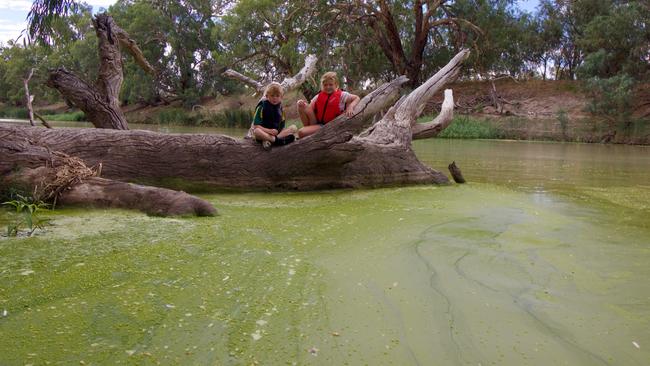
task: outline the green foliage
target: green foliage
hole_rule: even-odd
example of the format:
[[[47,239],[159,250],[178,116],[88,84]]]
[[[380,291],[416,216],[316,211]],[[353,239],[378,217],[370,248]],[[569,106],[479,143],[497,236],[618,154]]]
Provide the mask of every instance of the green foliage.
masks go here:
[[[14,119],[27,119],[28,117],[28,113],[26,109],[21,107],[5,106],[7,105],[0,107],[0,117]]]
[[[650,49],[650,9],[632,1],[631,4],[612,6],[608,13],[594,17],[585,27],[584,34],[578,41],[579,45],[587,52],[584,63],[578,71],[578,77],[585,79],[592,77],[606,78],[623,73],[632,76],[643,79],[649,76],[650,70],[647,59]]]
[[[74,112],[64,113],[52,114],[48,114],[42,116],[49,121],[76,121],[78,122],[87,121],[86,114],[82,111],[76,111]]]
[[[49,205],[40,200],[36,200],[30,197],[24,196],[18,193],[14,194],[14,199],[2,203],[3,205],[13,207],[17,218],[7,226],[6,232],[7,236],[15,236],[19,235],[22,229],[25,228],[27,236],[31,236],[38,229],[43,229],[48,220],[40,217],[39,212],[43,210],[46,210]]]
[[[590,99],[588,106],[589,112],[605,117],[614,124],[627,124],[631,122],[633,94],[633,90],[635,83],[634,79],[625,73],[608,78],[602,79],[597,77],[587,80],[585,89]]]
[[[497,129],[485,121],[483,121],[467,116],[456,116],[450,126],[443,130],[438,137],[443,138],[468,139],[495,139],[500,137]]]

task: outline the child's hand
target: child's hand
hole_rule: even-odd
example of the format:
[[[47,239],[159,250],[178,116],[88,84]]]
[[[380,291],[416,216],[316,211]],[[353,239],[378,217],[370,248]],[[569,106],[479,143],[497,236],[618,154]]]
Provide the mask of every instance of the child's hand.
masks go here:
[[[301,110],[302,110],[306,109],[307,105],[307,103],[306,101],[301,99],[297,103],[298,108]]]
[[[344,113],[346,117],[352,117],[354,113],[353,112],[353,108],[347,108]]]
[[[273,136],[277,136],[278,134],[278,130],[274,129],[270,129],[268,133]]]

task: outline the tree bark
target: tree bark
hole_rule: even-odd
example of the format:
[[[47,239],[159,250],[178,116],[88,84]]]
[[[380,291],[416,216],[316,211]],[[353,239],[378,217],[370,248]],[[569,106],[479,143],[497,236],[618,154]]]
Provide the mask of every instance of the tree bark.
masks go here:
[[[116,181],[95,176],[98,172],[88,168],[78,159],[72,158],[74,163],[82,166],[72,166],[69,157],[64,154],[52,152],[49,148],[36,145],[28,140],[13,140],[0,144],[0,153],[9,158],[0,162],[0,191],[10,187],[20,189],[33,195],[36,200],[52,201],[56,204],[137,209],[149,214],[162,216],[185,215],[210,216],[216,214],[216,209],[208,202],[183,192],[179,192],[168,189],[138,185]],[[48,131],[42,129],[28,128],[32,131]],[[0,136],[6,137],[2,132]]]
[[[94,16],[93,23],[98,39],[98,45],[100,65],[98,78],[94,87],[63,68],[57,69],[51,73],[46,85],[58,90],[66,100],[70,101],[85,113],[89,121],[97,128],[119,129],[124,130],[128,129],[128,124],[120,108],[119,95],[123,80],[123,66],[120,45],[134,57],[136,61],[145,71],[153,74],[154,70],[144,57],[141,51],[136,44],[125,31],[116,25],[111,16],[105,13]]]
[[[445,175],[426,166],[419,161],[411,148],[414,125],[426,102],[447,83],[454,80],[470,51],[464,50],[454,57],[449,64],[407,96],[394,103],[400,88],[408,79],[403,76],[381,86],[361,100],[351,117],[341,115],[313,135],[283,147],[277,147],[267,152],[254,141],[217,135],[196,135],[166,134],[144,131],[128,131],[89,129],[63,129],[51,130],[5,126],[0,127],[0,152],[9,158],[0,161],[0,174],[7,174],[17,168],[38,168],[33,161],[24,161],[17,145],[28,144],[46,151],[58,151],[81,159],[89,166],[103,164],[102,176],[112,179],[152,183],[168,187],[191,183],[214,189],[229,188],[273,190],[284,189],[307,190],[352,187],[375,187],[396,185],[433,183],[444,184],[450,182]],[[393,104],[380,121],[368,127],[374,114]]]
[[[31,67],[26,76],[23,80],[25,94],[27,110],[28,110],[28,115],[31,126],[35,126],[34,119],[34,115],[32,103],[34,98],[31,94],[30,96],[29,87],[29,82],[31,79],[33,75],[34,69],[32,68]]]

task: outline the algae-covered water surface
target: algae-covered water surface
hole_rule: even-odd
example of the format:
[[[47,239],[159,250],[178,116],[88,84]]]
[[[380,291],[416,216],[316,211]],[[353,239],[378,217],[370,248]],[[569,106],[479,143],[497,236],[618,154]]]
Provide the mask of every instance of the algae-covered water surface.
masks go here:
[[[0,365],[83,364],[320,365],[648,365],[650,356],[650,150],[640,147],[452,140],[418,142],[415,147],[422,160],[439,169],[455,159],[471,183],[444,187],[424,186],[385,189],[304,193],[227,193],[203,195],[221,211],[213,218],[159,218],[122,210],[58,209],[47,214],[52,224],[30,238],[0,238]]]

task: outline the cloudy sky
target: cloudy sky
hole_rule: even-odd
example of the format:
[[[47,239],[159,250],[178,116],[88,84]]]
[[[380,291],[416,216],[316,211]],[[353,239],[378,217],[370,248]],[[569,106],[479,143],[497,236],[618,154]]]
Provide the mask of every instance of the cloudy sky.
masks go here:
[[[6,44],[8,40],[17,38],[20,34],[22,30],[26,28],[26,17],[32,4],[32,0],[0,0],[0,43]],[[93,11],[97,12],[101,6],[105,8],[116,2],[116,0],[87,0],[86,2],[93,6]],[[539,0],[519,0],[518,2],[521,8],[529,11],[533,11]]]
[[[26,28],[26,17],[32,5],[32,0],[0,0],[0,42],[4,44],[11,39],[16,39],[20,34],[22,30]],[[91,0],[86,2],[93,6],[93,10],[96,11],[101,7],[108,7],[117,1],[115,0]]]

